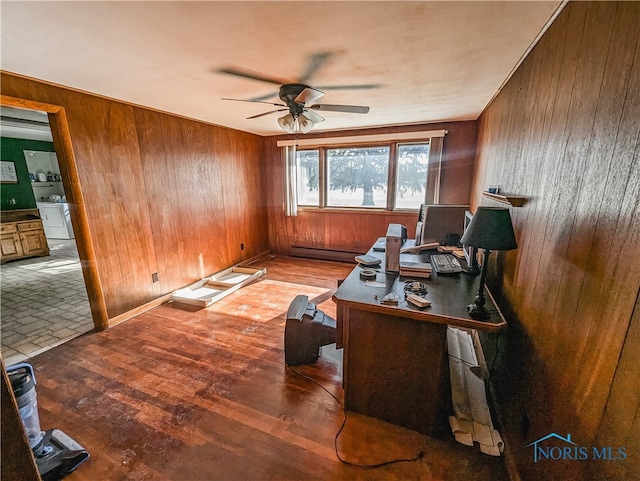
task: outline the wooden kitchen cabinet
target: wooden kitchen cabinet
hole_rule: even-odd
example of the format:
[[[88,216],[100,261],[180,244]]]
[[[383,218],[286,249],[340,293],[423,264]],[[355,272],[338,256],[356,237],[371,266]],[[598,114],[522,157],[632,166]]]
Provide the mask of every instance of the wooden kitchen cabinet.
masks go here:
[[[1,263],[3,263],[10,260],[35,256],[49,256],[49,250],[43,227],[42,222],[37,216],[29,211],[15,211],[3,212],[0,227]]]
[[[3,261],[15,258],[19,258],[23,256],[23,251],[22,249],[20,237],[18,233],[7,233],[3,232],[0,237],[2,261]]]

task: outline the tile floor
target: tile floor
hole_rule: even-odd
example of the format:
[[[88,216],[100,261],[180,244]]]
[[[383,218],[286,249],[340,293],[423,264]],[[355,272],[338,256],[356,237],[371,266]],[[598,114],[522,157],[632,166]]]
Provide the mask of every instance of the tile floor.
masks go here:
[[[60,240],[48,239],[51,255],[47,257],[37,257],[9,262],[0,266],[0,343],[2,355],[5,365],[14,364],[56,346],[93,329],[93,324],[75,240]]]

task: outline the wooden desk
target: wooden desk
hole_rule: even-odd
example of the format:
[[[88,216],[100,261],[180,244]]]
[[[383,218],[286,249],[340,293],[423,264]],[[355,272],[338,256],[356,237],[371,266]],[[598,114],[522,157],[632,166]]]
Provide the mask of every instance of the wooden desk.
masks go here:
[[[383,260],[376,281],[384,283],[384,287],[369,287],[358,277],[362,268],[357,266],[340,286],[333,297],[337,305],[338,347],[344,347],[343,360],[343,381],[345,393],[345,408],[429,435],[437,435],[444,429],[450,396],[448,367],[446,352],[446,330],[448,325],[493,332],[506,328],[506,323],[489,292],[485,292],[487,309],[492,313],[488,321],[473,320],[468,316],[467,305],[473,302],[479,286],[479,277],[463,274],[439,276],[433,272],[431,278],[422,280],[428,287],[427,298],[432,302],[430,307],[420,309],[406,302],[404,292],[405,278],[384,272],[384,253],[371,250],[367,253]],[[399,298],[398,306],[380,304],[382,299],[389,292],[395,292]],[[428,256],[401,254],[401,260],[428,261]]]

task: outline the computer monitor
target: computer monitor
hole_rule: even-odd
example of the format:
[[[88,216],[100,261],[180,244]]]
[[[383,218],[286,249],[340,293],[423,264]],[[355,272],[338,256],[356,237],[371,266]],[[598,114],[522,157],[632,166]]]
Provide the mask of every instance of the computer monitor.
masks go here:
[[[469,209],[469,205],[453,204],[430,204],[421,206],[418,224],[416,228],[416,244],[420,245],[434,242],[438,242],[442,245],[456,245],[463,233],[465,214]]]

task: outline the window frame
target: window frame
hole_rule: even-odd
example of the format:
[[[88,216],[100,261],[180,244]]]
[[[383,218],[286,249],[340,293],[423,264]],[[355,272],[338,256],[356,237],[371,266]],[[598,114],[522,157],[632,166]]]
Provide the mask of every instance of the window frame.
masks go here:
[[[429,192],[429,185],[433,183],[428,180],[432,174],[431,161],[431,149],[434,138],[411,140],[355,142],[325,145],[309,145],[296,149],[296,153],[302,151],[318,151],[319,173],[319,200],[318,205],[298,205],[299,210],[310,211],[323,211],[328,212],[332,211],[383,212],[419,212],[419,205],[415,208],[396,208],[396,195],[399,163],[398,158],[399,147],[405,145],[428,144],[429,148],[428,165],[424,180],[425,196],[421,203],[426,203]],[[387,147],[389,151],[387,179],[386,207],[363,207],[327,205],[328,195],[328,172],[327,151],[333,149],[364,148],[369,147]]]

